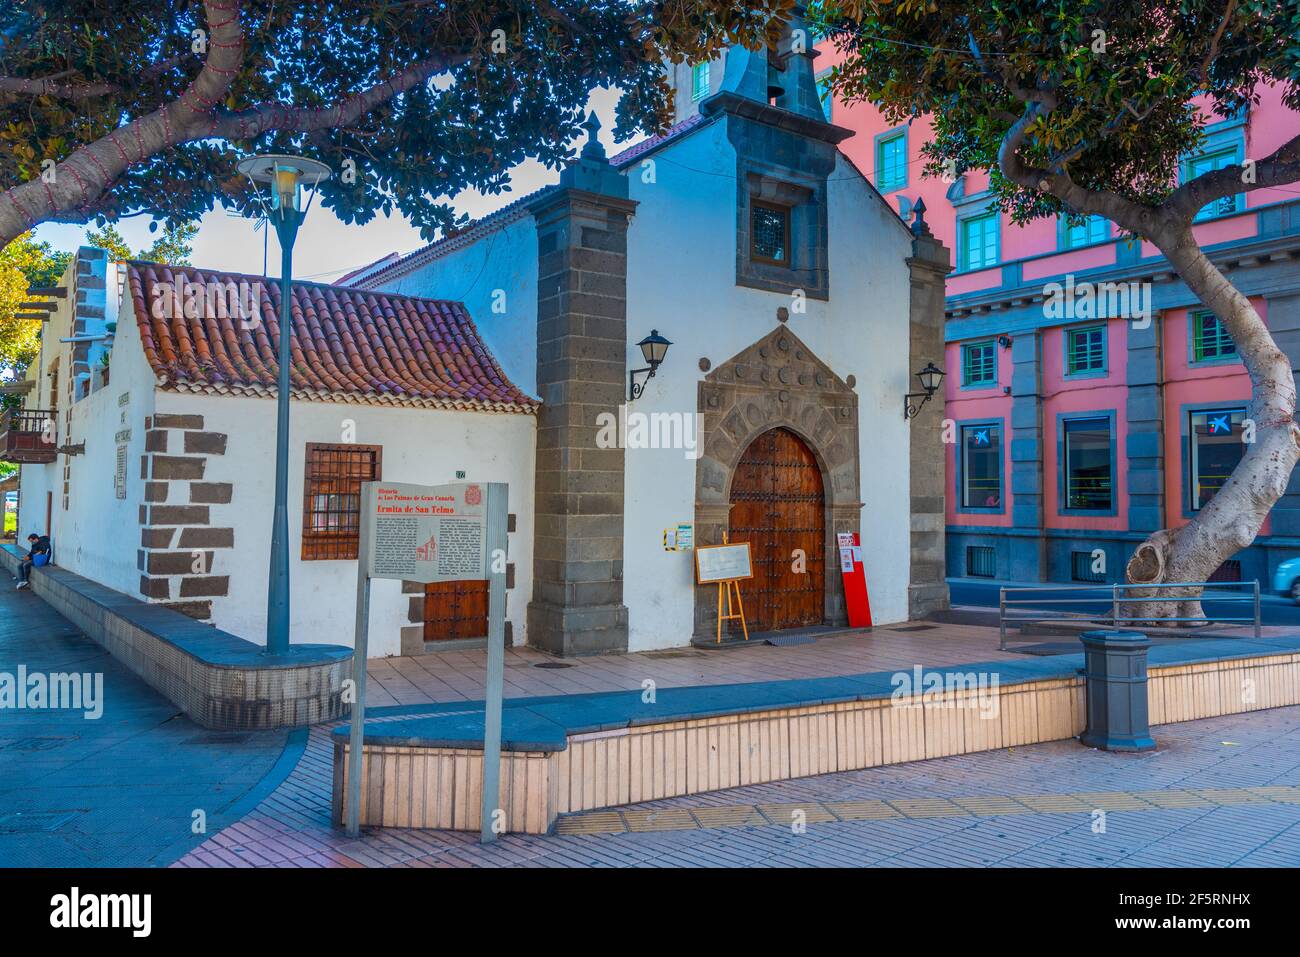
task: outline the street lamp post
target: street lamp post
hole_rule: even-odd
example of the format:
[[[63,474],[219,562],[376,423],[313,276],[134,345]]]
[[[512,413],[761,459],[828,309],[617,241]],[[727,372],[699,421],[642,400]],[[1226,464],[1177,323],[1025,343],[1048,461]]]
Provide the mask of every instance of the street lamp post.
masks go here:
[[[266,653],[270,655],[285,654],[289,651],[290,612],[289,544],[287,503],[291,352],[290,341],[292,284],[292,248],[317,185],[331,175],[328,167],[314,160],[282,155],[265,155],[243,159],[237,166],[251,181],[268,219],[275,227],[282,251],[279,318],[275,495],[269,567],[266,640]],[[305,180],[311,185],[311,192],[304,206],[301,188]],[[265,184],[270,195],[269,210],[258,184]]]

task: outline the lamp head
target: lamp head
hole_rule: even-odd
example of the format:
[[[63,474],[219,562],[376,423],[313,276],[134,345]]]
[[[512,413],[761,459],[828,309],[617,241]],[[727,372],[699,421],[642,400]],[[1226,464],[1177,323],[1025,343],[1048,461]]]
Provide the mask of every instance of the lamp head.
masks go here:
[[[313,190],[331,175],[329,167],[315,160],[294,156],[275,154],[247,157],[240,161],[237,168],[258,187],[265,185],[270,195],[271,207],[275,211],[288,210],[303,213],[302,188],[305,184]]]
[[[933,394],[939,387],[945,375],[943,371],[935,366],[933,362],[928,362],[926,366],[916,374],[921,383],[923,389],[929,394]]]
[[[653,371],[662,363],[668,348],[673,343],[658,334],[657,330],[652,330],[650,335],[638,343],[645,360]]]

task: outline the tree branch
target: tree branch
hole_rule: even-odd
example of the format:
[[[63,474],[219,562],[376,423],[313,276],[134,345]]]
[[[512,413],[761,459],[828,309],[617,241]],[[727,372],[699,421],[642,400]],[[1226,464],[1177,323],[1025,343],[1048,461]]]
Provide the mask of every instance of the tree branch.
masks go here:
[[[79,100],[95,98],[121,91],[121,87],[115,84],[62,82],[62,78],[69,75],[69,71],[44,78],[24,78],[0,76],[0,93],[16,96],[20,95],[33,96],[52,96],[65,99]]]
[[[471,57],[467,52],[439,56],[414,65],[383,81],[349,96],[330,107],[315,109],[294,106],[276,101],[266,102],[245,110],[215,115],[205,134],[233,139],[249,139],[269,131],[308,132],[345,126],[384,102],[423,83],[431,77],[467,62]]]
[[[1207,172],[1185,183],[1172,192],[1163,204],[1172,214],[1189,223],[1201,208],[1218,199],[1262,188],[1283,185],[1300,180],[1300,134],[1280,147],[1266,158],[1255,163],[1253,181],[1247,183],[1243,177],[1246,167],[1238,164]]]
[[[1210,87],[1209,78],[1209,67],[1218,53],[1218,46],[1235,9],[1236,0],[1228,0],[1224,14],[1212,39],[1200,69],[1200,75],[1202,86],[1206,88]]]

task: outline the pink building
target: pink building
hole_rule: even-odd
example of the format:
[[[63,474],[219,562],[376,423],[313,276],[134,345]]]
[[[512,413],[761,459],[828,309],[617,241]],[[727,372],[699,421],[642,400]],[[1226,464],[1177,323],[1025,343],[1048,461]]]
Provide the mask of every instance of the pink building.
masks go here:
[[[932,133],[928,119],[890,125],[873,105],[823,102],[832,122],[857,132],[839,147],[910,223],[918,199],[934,235],[954,252],[955,269],[947,281],[946,355],[935,358],[945,370],[946,414],[953,426],[946,464],[948,575],[1031,581],[1120,581],[1132,549],[1155,529],[1183,524],[1214,495],[1241,456],[1243,431],[1250,428],[1250,383],[1231,340],[1150,244],[1129,242],[1106,219],[1042,220],[1020,227],[993,207],[986,174],[970,173],[951,181],[924,176],[921,146]],[[1253,190],[1203,210],[1195,232],[1207,252],[1253,300],[1287,353],[1300,363],[1300,188]],[[1268,154],[1300,129],[1300,116],[1284,107],[1277,89],[1264,89],[1259,105],[1230,120],[1211,118],[1201,152],[1182,159],[1180,178]],[[1300,554],[1300,483],[1294,482],[1252,546],[1221,568],[1219,577],[1268,580],[1278,561]],[[681,120],[721,82],[722,62],[670,70]],[[840,55],[830,44],[821,44],[815,66],[826,77]]]

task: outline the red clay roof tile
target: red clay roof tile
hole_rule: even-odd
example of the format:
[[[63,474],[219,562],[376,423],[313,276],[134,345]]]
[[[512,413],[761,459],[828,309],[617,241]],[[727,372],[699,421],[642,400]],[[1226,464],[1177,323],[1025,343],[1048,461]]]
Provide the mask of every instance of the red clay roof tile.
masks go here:
[[[539,403],[522,392],[507,377],[478,334],[462,303],[389,294],[339,286],[294,282],[291,309],[292,396],[301,399],[532,413]],[[140,262],[128,263],[128,282],[144,352],[164,389],[237,395],[273,396],[277,390],[280,282],[262,277]],[[232,308],[237,300],[252,308],[251,315]]]

